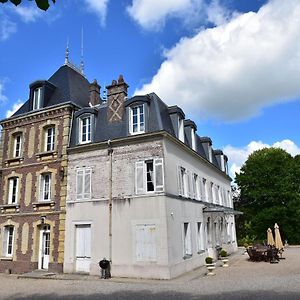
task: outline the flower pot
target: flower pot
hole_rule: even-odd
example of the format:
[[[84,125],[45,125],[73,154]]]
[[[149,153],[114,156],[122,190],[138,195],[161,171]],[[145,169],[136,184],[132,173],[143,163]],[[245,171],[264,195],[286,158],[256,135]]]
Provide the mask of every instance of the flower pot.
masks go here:
[[[207,267],[208,273],[205,275],[210,276],[212,276],[216,274],[212,271],[215,269],[215,264],[206,264],[206,269]]]
[[[222,267],[228,267],[229,266],[228,263],[229,260],[227,258],[223,258],[221,259],[223,263]]]

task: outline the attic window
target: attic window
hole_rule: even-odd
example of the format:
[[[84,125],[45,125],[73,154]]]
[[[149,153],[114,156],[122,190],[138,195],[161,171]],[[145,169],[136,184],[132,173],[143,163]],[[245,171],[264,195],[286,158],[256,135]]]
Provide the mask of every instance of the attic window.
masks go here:
[[[183,119],[179,119],[179,125],[178,129],[179,129],[178,137],[180,141],[184,142],[185,138],[184,140],[184,121]]]
[[[34,89],[33,94],[33,110],[37,110],[37,109],[41,108],[41,106],[42,100],[41,102],[42,96],[42,87],[41,87]]]
[[[192,148],[195,152],[197,150],[196,147],[196,139],[195,130],[196,129],[192,128],[191,133],[191,140]]]
[[[144,105],[137,105],[139,106],[135,106],[130,109],[130,132],[131,134],[135,134],[144,133],[145,131],[145,122]]]
[[[79,119],[79,140],[80,144],[88,143],[91,142],[91,116],[86,116]]]

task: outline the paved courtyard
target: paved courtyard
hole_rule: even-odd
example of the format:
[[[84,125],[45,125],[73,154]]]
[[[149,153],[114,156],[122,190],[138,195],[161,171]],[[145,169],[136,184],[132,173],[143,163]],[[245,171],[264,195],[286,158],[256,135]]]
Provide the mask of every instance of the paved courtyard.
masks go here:
[[[241,252],[229,258],[230,268],[217,267],[215,271],[216,276],[209,277],[205,276],[206,269],[203,267],[170,281],[127,279],[114,278],[109,280],[102,280],[97,277],[74,275],[66,275],[54,276],[50,279],[35,279],[19,278],[15,275],[0,275],[0,299],[31,299],[35,300],[42,299],[63,299],[70,300],[85,299],[89,300],[104,299],[170,299],[174,300],[185,299],[189,300],[200,299],[294,299],[300,299],[300,247],[289,247],[284,253],[285,260],[281,260],[279,264],[271,264],[263,262],[249,262],[247,254],[242,256]]]

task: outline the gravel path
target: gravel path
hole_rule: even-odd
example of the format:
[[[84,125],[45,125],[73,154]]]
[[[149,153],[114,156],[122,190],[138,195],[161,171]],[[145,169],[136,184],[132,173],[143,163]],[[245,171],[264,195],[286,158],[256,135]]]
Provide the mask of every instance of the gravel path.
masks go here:
[[[103,299],[170,299],[174,300],[181,299],[283,299],[300,299],[300,247],[290,247],[285,250],[284,255],[286,259],[277,264],[271,264],[264,262],[248,262],[248,256],[240,253],[230,257],[228,268],[217,267],[215,271],[216,276],[205,276],[206,269],[203,267],[170,281],[127,279],[114,278],[109,280],[102,280],[96,277],[72,275],[73,276],[62,275],[55,279],[29,279],[19,278],[15,275],[0,275],[0,299],[44,299],[64,299],[69,300],[86,299],[90,300]]]

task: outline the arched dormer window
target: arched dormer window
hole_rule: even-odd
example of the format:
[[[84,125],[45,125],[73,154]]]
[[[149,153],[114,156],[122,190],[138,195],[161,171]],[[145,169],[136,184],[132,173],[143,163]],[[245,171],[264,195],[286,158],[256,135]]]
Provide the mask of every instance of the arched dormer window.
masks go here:
[[[96,109],[92,108],[85,108],[75,113],[75,115],[77,127],[77,140],[78,144],[85,144],[90,143],[94,141],[95,130],[96,124],[96,119],[95,115],[96,115],[98,111]]]
[[[146,132],[147,131],[148,109],[148,104],[150,100],[148,97],[142,96],[137,96],[132,98],[126,103],[127,109],[126,107],[128,119],[128,131],[130,135],[141,134]]]

